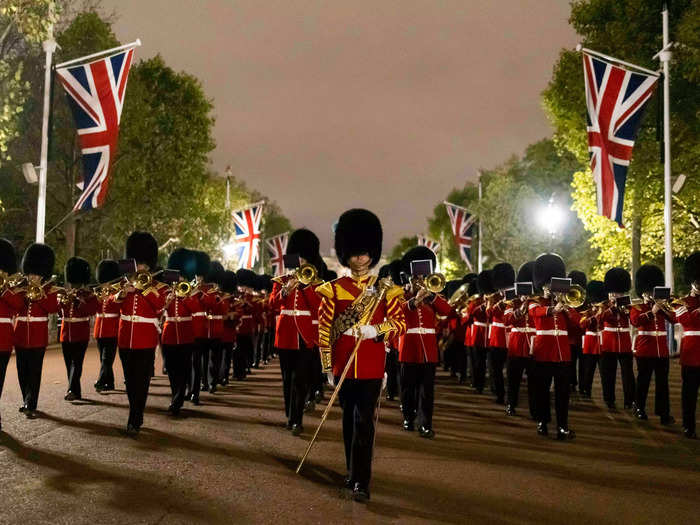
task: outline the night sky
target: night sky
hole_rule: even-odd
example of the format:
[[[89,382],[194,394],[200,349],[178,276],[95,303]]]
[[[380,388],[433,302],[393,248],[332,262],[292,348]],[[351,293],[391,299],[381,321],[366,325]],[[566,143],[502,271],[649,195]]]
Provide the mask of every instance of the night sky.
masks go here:
[[[320,236],[324,252],[328,249],[331,225],[344,209],[363,206],[377,213],[384,224],[386,251],[402,236],[425,232],[426,218],[451,189],[475,178],[478,169],[492,167],[552,132],[541,106],[540,92],[545,88],[560,47],[574,47],[578,39],[567,23],[568,0],[307,0],[102,0],[105,12],[114,13],[114,30],[123,44],[140,37],[144,44],[137,52],[137,59],[161,53],[170,67],[197,75],[215,106],[216,124],[214,134],[217,145],[211,156],[214,169],[221,173],[231,163],[234,174],[278,203],[295,227],[307,226]]]

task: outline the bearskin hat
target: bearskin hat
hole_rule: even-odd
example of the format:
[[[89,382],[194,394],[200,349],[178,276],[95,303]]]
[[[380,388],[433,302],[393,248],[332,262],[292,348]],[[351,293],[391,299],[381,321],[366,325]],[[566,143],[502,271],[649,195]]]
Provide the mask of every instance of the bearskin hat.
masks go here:
[[[24,254],[21,265],[22,271],[25,275],[33,274],[41,276],[45,279],[49,279],[52,275],[55,262],[55,255],[53,249],[47,245],[39,243],[34,243],[27,248]]]
[[[407,251],[402,258],[403,271],[409,274],[411,273],[411,267],[410,269],[411,262],[422,260],[431,260],[433,271],[435,271],[436,263],[436,257],[434,252],[425,246],[416,246]]]
[[[508,263],[500,263],[495,265],[491,272],[491,276],[493,285],[496,290],[504,290],[512,287],[515,281],[515,269]]]
[[[546,285],[548,285],[553,277],[562,278],[566,278],[566,271],[564,262],[560,256],[554,253],[546,253],[538,256],[534,263],[533,272],[533,285],[536,290],[540,290]]]
[[[223,265],[218,261],[211,261],[209,268],[209,271],[205,279],[206,282],[211,283],[217,284],[221,287],[221,282],[225,271]]]
[[[469,297],[470,297],[479,293],[478,283],[478,279],[473,279],[468,285],[467,292]]]
[[[143,264],[148,265],[149,269],[154,270],[158,263],[158,245],[155,239],[150,233],[146,232],[134,231],[128,238],[126,242],[125,253],[125,258],[132,258],[136,260],[137,264]]]
[[[477,279],[477,274],[475,273],[470,273],[465,275],[462,279],[462,283],[464,284],[468,284]]]
[[[0,238],[0,270],[10,275],[17,272],[17,262],[16,253],[12,244],[6,239]]]
[[[272,282],[270,276],[265,274],[256,275],[255,289],[261,291],[270,291],[272,287]]]
[[[291,234],[288,241],[286,252],[288,254],[296,254],[308,261],[313,263],[313,261],[319,257],[320,242],[318,238],[314,233],[307,229],[298,229]]]
[[[635,275],[635,288],[637,295],[650,294],[653,292],[654,287],[663,286],[665,281],[663,271],[657,266],[649,264],[645,264],[638,269]]]
[[[336,271],[326,269],[326,270],[323,277],[324,281],[328,282],[331,281],[338,279],[338,275]]]
[[[220,285],[221,285],[221,289],[224,293],[233,294],[237,291],[237,280],[236,273],[232,271],[227,270],[223,272]]]
[[[242,268],[237,271],[236,274],[238,281],[238,285],[247,287],[254,288],[256,283],[256,275],[253,271],[248,269]]]
[[[687,284],[691,284],[694,282],[700,282],[700,251],[696,251],[689,256],[687,258],[684,265],[684,274],[685,280]]]
[[[101,284],[109,282],[121,277],[118,262],[114,260],[105,259],[99,262],[96,271],[96,276],[97,282]]]
[[[194,251],[194,255],[196,263],[195,275],[205,277],[209,272],[210,262],[211,264],[210,258],[208,254],[202,251]]]
[[[485,270],[478,274],[477,280],[477,284],[478,292],[485,295],[494,293],[495,291],[492,280],[492,272],[489,270]]]
[[[386,265],[381,266],[378,272],[378,278],[381,279],[388,277],[390,277],[390,265],[388,264],[384,264]]]
[[[445,297],[450,298],[464,283],[459,279],[455,280],[451,280],[447,282],[443,291],[441,292]]]
[[[587,283],[586,290],[586,298],[588,303],[598,303],[604,301],[607,297],[605,286],[603,282],[598,280],[592,280]]]
[[[378,262],[381,256],[383,235],[381,224],[376,215],[366,209],[352,209],[343,213],[338,220],[335,235],[335,248],[338,259],[342,265],[347,267],[349,258],[355,255],[368,254],[371,259],[370,267],[374,267]]]
[[[587,278],[585,273],[581,271],[577,270],[573,270],[569,272],[568,276],[571,280],[572,284],[576,284],[580,286],[585,289],[587,284]]]
[[[87,260],[79,257],[72,257],[67,260],[64,271],[65,281],[73,285],[83,285],[90,282],[91,276],[90,266]]]
[[[186,280],[191,281],[196,276],[197,264],[196,253],[185,248],[178,248],[169,255],[167,265],[168,269],[178,270],[180,273]]]
[[[604,282],[607,293],[628,293],[631,287],[631,278],[629,272],[623,268],[616,267],[607,271],[604,278]]]
[[[533,273],[535,261],[528,261],[523,263],[518,270],[516,278],[516,282],[533,282]]]

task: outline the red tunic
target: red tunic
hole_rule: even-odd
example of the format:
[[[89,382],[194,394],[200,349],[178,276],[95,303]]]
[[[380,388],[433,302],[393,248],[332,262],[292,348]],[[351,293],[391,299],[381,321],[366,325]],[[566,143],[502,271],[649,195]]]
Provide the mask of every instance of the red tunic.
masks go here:
[[[94,330],[93,334],[96,339],[112,338],[116,338],[118,334],[119,319],[121,308],[121,304],[115,301],[113,296],[109,296],[99,302],[99,306],[95,318]]]
[[[239,321],[238,328],[238,335],[253,335],[255,332],[256,324],[254,319],[257,313],[257,307],[253,301],[254,297],[250,294],[246,293],[239,300],[236,307],[236,315]]]
[[[298,286],[290,293],[285,296],[282,295],[283,285],[290,281],[291,276],[284,276],[281,283],[275,281],[270,299],[270,304],[277,313],[275,340],[275,348],[295,350],[300,348],[300,335],[304,340],[306,347],[315,346],[316,339],[312,336],[313,328],[313,322],[318,316],[310,309],[305,293]]]
[[[543,298],[537,298],[530,301],[528,308],[534,322],[536,330],[533,342],[533,354],[535,361],[544,362],[571,362],[571,354],[568,337],[568,326],[579,324],[580,316],[576,310],[570,309],[555,313],[549,299]]]
[[[450,314],[452,309],[445,299],[436,294],[434,301],[430,304],[421,303],[416,309],[409,306],[409,301],[403,301],[402,307],[406,320],[406,333],[399,338],[399,361],[409,363],[437,363],[439,359],[436,332],[437,321],[436,314],[446,316]]]
[[[57,296],[59,289],[51,285],[44,285],[44,297],[36,301],[30,302],[26,298],[26,290],[21,290],[17,293],[22,299],[18,305],[14,328],[14,346],[21,348],[45,348],[48,344],[48,325],[49,315],[58,312]]]
[[[162,344],[169,345],[177,345],[190,344],[194,342],[193,321],[192,313],[194,309],[198,308],[199,302],[191,297],[174,297],[167,306],[165,310],[165,319],[162,332],[161,339]]]
[[[208,293],[209,288],[208,285],[202,285],[190,295],[192,302],[191,310],[192,314],[192,324],[193,334],[195,339],[206,339],[208,335],[209,325],[207,317],[208,310],[216,303],[216,295]]]
[[[5,289],[0,296],[0,352],[11,352],[13,344],[13,330],[12,319],[16,313],[22,306],[23,300],[21,296],[9,289]]]
[[[157,283],[143,291],[128,292],[125,298],[118,300],[121,304],[119,328],[118,333],[118,348],[141,349],[148,349],[157,347],[159,336],[159,318],[164,307],[167,295],[171,292],[169,287],[162,283]]]
[[[598,317],[598,322],[602,332],[601,352],[628,353],[632,353],[632,348],[628,314],[622,312],[618,310],[614,311],[610,308],[606,308]]]
[[[469,303],[467,310],[467,319],[471,327],[467,332],[465,343],[468,346],[473,346],[485,348],[488,346],[488,317],[485,310],[486,305],[486,301],[480,297]]]
[[[517,315],[514,309],[519,309],[522,305],[521,299],[515,299],[511,305],[507,307],[503,314],[503,318],[504,324],[509,328],[509,334],[507,340],[508,357],[530,357],[532,354],[532,340],[535,334],[534,323],[527,311],[521,315]]]
[[[579,325],[584,332],[582,347],[582,353],[586,355],[600,355],[600,348],[601,334],[598,330],[598,322],[595,316],[590,317],[582,317],[580,321]]]
[[[683,336],[681,341],[680,356],[681,365],[686,366],[700,367],[700,297],[691,295],[680,300],[680,304],[676,305],[675,313],[676,321],[683,327]]]
[[[486,309],[486,311],[489,327],[489,335],[488,346],[495,348],[507,348],[506,338],[507,332],[504,320],[504,304],[501,302]]]
[[[634,343],[634,349],[636,357],[661,357],[668,358],[669,354],[666,331],[666,318],[660,313],[652,314],[652,306],[646,303],[632,306],[629,313],[630,323],[638,329]]]
[[[209,307],[207,316],[208,324],[207,338],[218,340],[222,339],[224,330],[224,319],[228,314],[229,304],[227,300],[224,300],[224,295],[220,292],[216,292],[212,294],[215,298],[215,302]]]
[[[84,292],[78,292],[78,299],[67,305],[59,304],[60,315],[62,318],[60,336],[60,342],[85,342],[90,340],[90,317],[96,314],[99,305],[96,296],[91,292]]]
[[[236,319],[235,298],[231,296],[225,298],[228,313],[225,317],[224,322],[222,338],[222,342],[227,343],[234,343],[236,339],[236,327],[238,320]]]

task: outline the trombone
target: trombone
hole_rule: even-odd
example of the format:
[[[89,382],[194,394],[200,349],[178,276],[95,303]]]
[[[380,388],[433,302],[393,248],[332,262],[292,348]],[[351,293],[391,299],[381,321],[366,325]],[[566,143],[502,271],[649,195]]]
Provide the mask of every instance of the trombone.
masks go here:
[[[578,284],[572,284],[570,288],[567,292],[556,293],[555,296],[556,301],[561,303],[566,306],[574,309],[578,308],[584,304],[586,299],[586,290]]]
[[[416,284],[420,287],[425,289],[430,292],[434,294],[438,294],[445,288],[446,284],[446,279],[444,275],[440,273],[432,273],[427,276],[416,280]]]

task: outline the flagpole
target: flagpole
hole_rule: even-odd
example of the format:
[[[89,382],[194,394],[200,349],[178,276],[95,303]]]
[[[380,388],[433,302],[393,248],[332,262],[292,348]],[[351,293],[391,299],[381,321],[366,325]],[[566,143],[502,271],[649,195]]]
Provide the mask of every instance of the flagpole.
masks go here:
[[[669,64],[672,54],[669,48],[668,9],[665,1],[662,13],[663,41],[663,50],[657,55],[663,66],[664,86],[663,100],[664,118],[664,216],[665,238],[665,283],[667,287],[673,288],[674,280],[673,276],[672,231],[672,199],[670,121],[670,71]]]
[[[40,165],[37,211],[36,234],[35,239],[37,243],[43,243],[45,238],[46,203],[47,183],[47,171],[49,128],[51,83],[52,79],[52,58],[57,46],[53,33],[53,25],[54,3],[50,1],[48,9],[48,14],[50,22],[47,32],[47,38],[43,43],[43,48],[46,54],[45,61],[44,90]]]
[[[138,37],[136,41],[113,48],[94,53],[83,57],[76,58],[56,65],[55,68],[60,68],[75,64],[80,62],[84,62],[94,58],[113,53],[134,47],[137,47],[143,45]]]
[[[483,265],[482,260],[482,219],[483,218],[479,217],[478,230],[478,263],[477,267],[478,269],[478,273],[481,273]],[[479,172],[478,185],[478,195],[479,203],[481,203],[482,193],[481,172]]]

